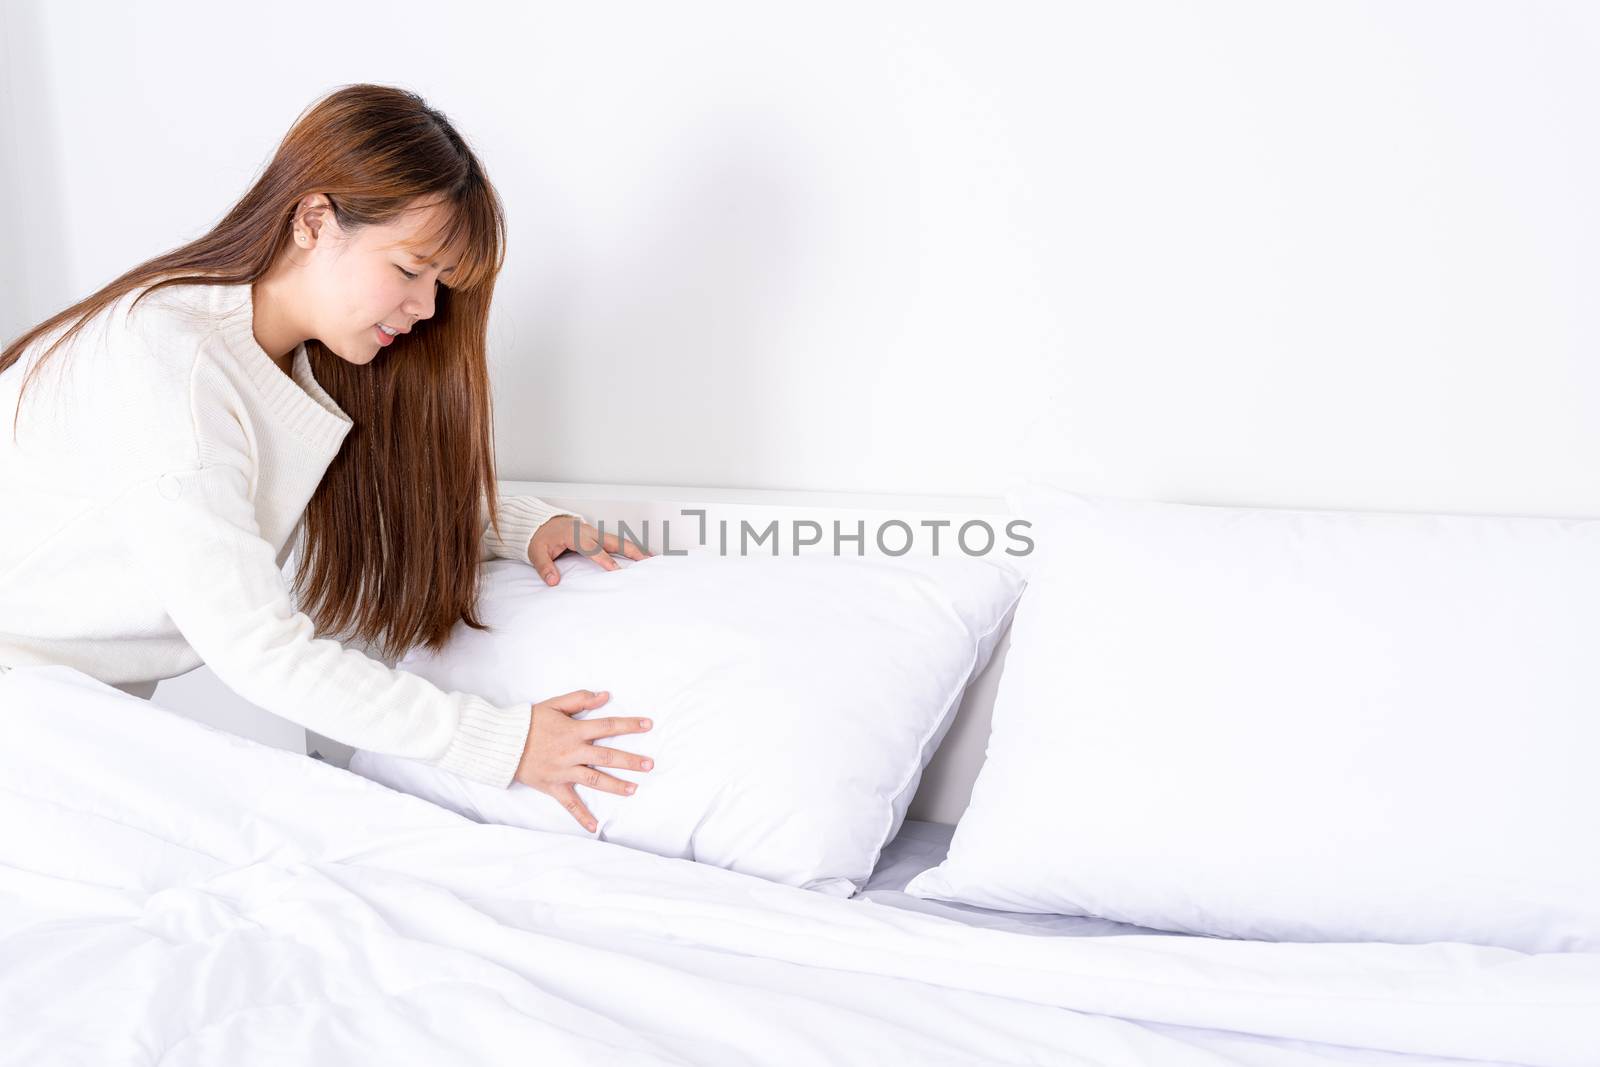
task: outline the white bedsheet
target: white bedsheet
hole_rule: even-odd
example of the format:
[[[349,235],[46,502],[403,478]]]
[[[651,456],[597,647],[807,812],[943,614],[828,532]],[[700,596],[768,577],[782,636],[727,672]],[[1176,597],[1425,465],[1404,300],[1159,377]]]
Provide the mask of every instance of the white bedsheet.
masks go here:
[[[1096,1063],[1213,1064],[1440,1063],[1447,1057],[1575,1067],[1600,1060],[1600,956],[1439,945],[1274,944],[1163,936],[1036,937],[825,895],[581,837],[480,824],[323,763],[219,732],[57,666],[0,672],[0,1064],[403,1064]]]

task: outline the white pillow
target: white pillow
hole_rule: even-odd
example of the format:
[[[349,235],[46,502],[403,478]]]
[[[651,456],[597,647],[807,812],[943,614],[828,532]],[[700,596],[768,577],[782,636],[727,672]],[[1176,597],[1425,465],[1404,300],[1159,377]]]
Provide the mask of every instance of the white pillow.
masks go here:
[[[986,666],[1025,583],[1004,563],[962,557],[727,556],[693,549],[685,556],[659,555],[607,571],[573,552],[557,560],[562,580],[552,588],[520,561],[485,564],[480,607],[487,634],[459,624],[439,656],[418,649],[398,664],[449,690],[475,692],[496,703],[537,702],[575,689],[610,690],[609,702],[575,717],[648,716],[653,729],[599,740],[598,744],[651,756],[656,766],[647,772],[605,767],[605,772],[639,785],[631,797],[578,785],[604,839],[656,853],[695,860],[845,897],[868,879],[880,850],[898,829],[926,764],[946,731],[968,681]],[[517,782],[502,791],[417,761],[362,751],[350,763],[355,772],[483,821],[575,834],[587,833],[551,796]]]
[[[1275,940],[1468,941],[1538,952],[1600,948],[1600,521],[1248,509],[1116,500],[1021,482],[1006,496],[1013,511],[1030,521],[1037,546],[999,689],[987,758],[945,861],[908,884],[910,894],[1004,910],[1092,915],[1172,931]]]

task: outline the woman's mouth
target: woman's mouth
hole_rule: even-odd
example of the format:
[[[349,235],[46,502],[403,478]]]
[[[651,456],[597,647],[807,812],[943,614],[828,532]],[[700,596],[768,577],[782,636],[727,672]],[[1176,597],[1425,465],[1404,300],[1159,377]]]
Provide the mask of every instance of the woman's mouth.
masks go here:
[[[387,332],[381,324],[375,324],[373,327],[373,332],[380,346],[386,346],[392,343],[395,335]]]

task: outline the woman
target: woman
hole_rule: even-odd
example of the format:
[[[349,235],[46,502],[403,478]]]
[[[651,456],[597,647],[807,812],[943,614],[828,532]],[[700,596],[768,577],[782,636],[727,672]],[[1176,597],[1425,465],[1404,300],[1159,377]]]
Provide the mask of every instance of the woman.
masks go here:
[[[418,645],[438,650],[458,620],[474,628],[480,564],[495,557],[526,560],[555,585],[554,557],[575,548],[606,569],[647,554],[533,497],[496,497],[485,327],[505,244],[501,203],[474,155],[446,118],[409,91],[359,84],[328,94],[300,116],[258,181],[208,234],[135,268],[0,349],[0,411],[16,400],[11,432],[0,443],[0,665],[63,663],[133,692],[204,663],[244,699],[349,745],[415,758],[502,788],[517,780],[554,796],[591,833],[597,828],[574,783],[625,795],[634,787],[597,767],[650,770],[650,760],[593,742],[650,728],[647,719],[570,717],[605,703],[608,693],[579,690],[530,705],[498,706],[471,694],[447,692],[316,632],[353,636],[393,658]],[[295,609],[281,571],[298,537],[295,591],[309,614]]]

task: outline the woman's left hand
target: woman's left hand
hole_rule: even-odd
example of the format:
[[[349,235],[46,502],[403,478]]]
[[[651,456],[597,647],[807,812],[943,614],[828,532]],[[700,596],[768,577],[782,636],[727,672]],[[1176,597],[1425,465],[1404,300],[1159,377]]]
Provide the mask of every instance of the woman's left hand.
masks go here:
[[[647,553],[632,541],[622,541],[616,533],[606,533],[603,538],[594,527],[579,521],[574,515],[562,514],[550,518],[537,529],[530,543],[529,560],[550,586],[559,582],[559,572],[552,561],[569,549],[576,549],[605,569],[616,570],[620,567],[609,553],[619,553],[632,560],[642,560],[656,554]]]

